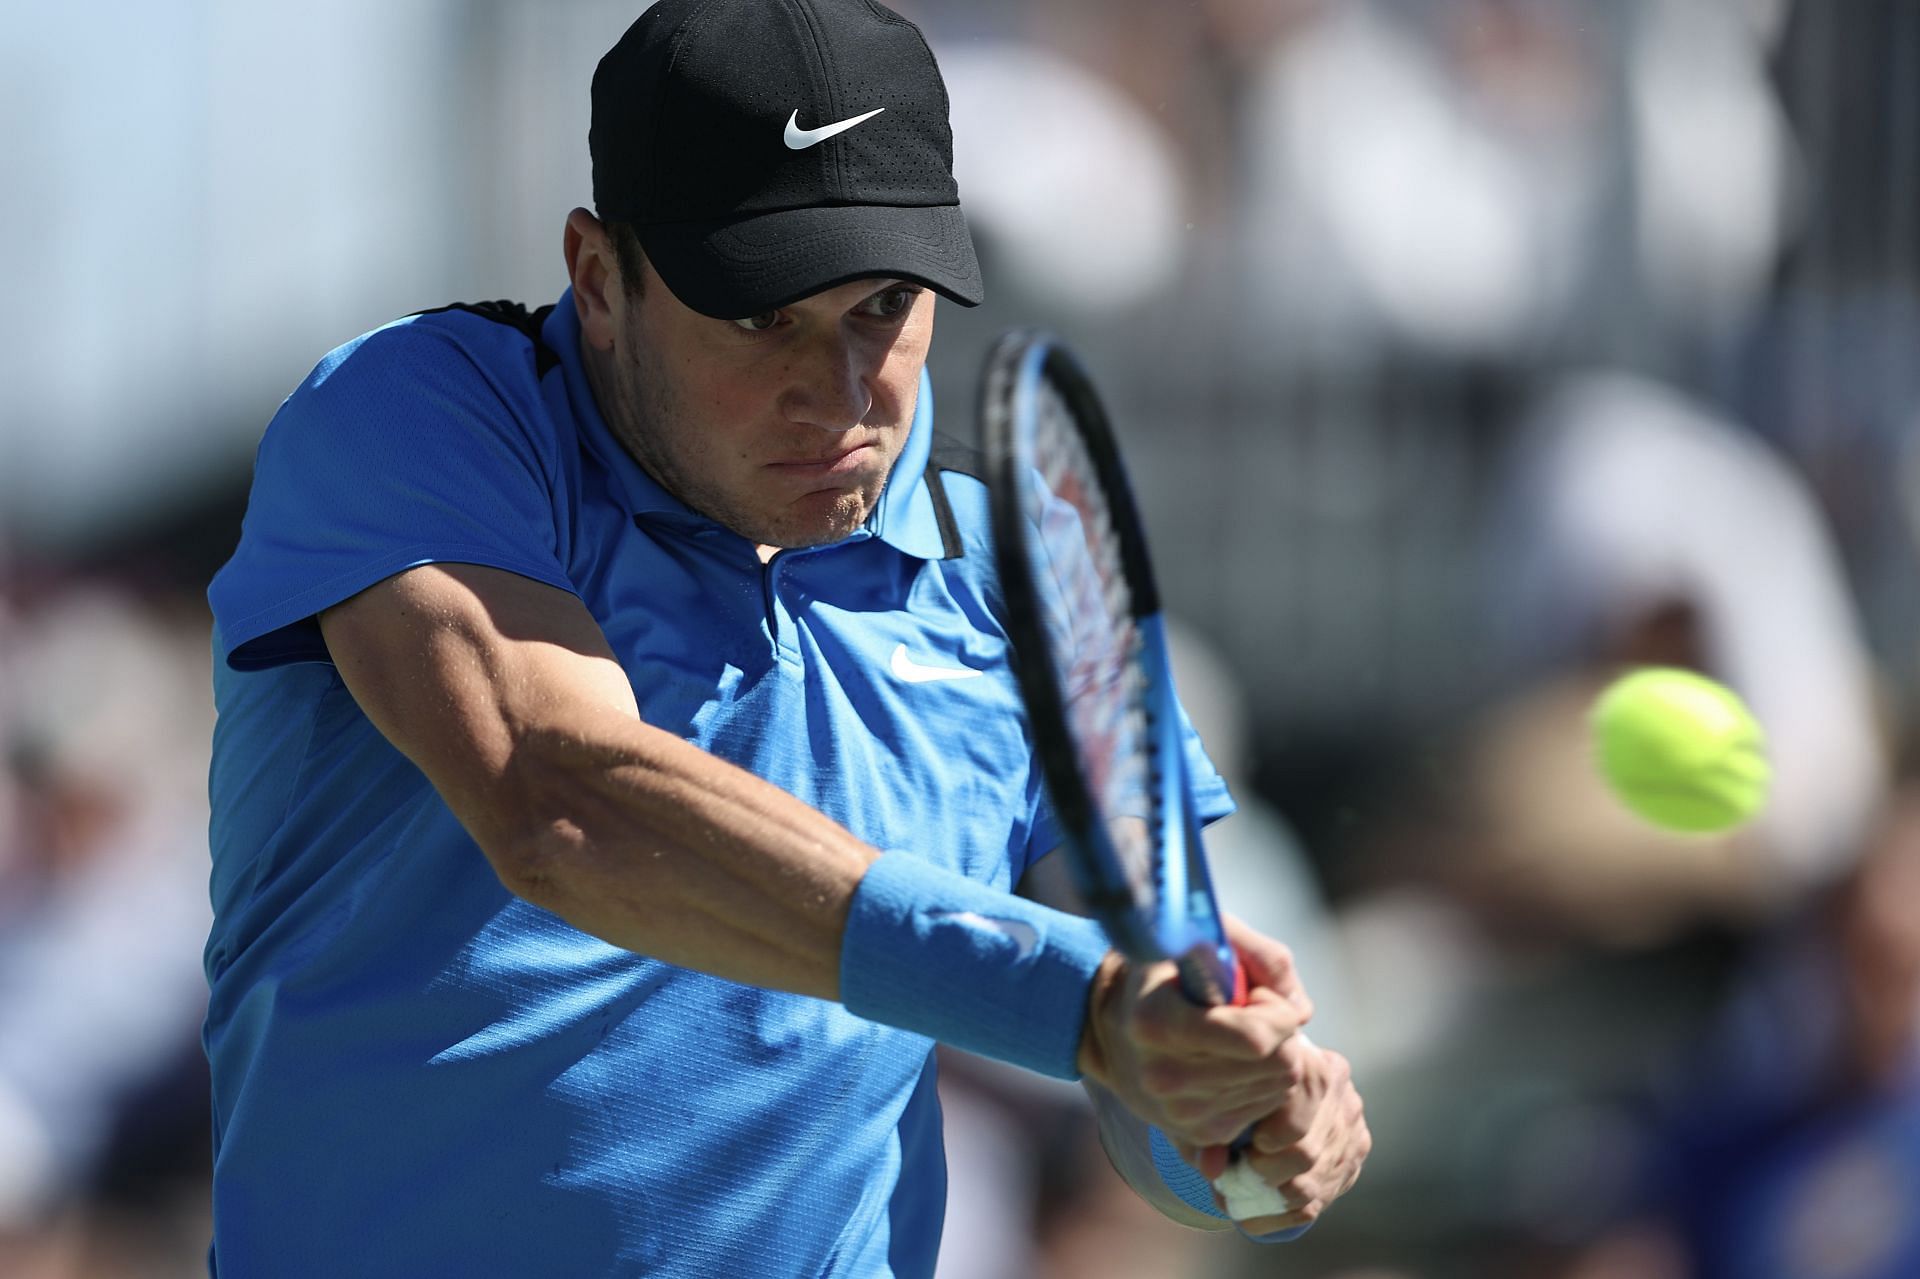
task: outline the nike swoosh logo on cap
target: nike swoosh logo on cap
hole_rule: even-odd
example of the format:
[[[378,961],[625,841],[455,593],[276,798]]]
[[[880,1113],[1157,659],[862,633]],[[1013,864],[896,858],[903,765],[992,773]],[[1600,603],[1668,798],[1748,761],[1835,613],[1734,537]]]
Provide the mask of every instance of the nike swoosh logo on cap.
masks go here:
[[[883,112],[886,108],[882,107],[838,122],[811,129],[800,129],[797,124],[797,108],[791,115],[785,127],[783,140],[787,148],[798,151],[810,147],[848,130]]]
[[[920,664],[909,658],[905,643],[897,645],[891,656],[890,669],[894,676],[907,683],[919,683],[973,678],[982,675],[983,671],[970,668],[939,667]]]

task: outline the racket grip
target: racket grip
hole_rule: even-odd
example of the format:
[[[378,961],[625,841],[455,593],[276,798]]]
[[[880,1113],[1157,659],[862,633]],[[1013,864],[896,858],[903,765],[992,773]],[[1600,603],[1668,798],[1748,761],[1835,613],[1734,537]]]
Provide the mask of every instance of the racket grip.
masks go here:
[[[1190,1001],[1201,1006],[1239,1005],[1245,1004],[1248,994],[1246,967],[1229,943],[1199,943],[1175,958],[1183,991]]]

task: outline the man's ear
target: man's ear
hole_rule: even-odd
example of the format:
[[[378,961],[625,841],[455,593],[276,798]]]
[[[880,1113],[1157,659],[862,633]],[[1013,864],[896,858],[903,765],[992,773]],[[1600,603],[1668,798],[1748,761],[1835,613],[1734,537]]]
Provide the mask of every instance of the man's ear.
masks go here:
[[[605,351],[613,349],[618,328],[616,304],[623,300],[623,287],[613,246],[604,224],[586,208],[574,208],[567,217],[564,234],[564,253],[583,336],[590,349]]]

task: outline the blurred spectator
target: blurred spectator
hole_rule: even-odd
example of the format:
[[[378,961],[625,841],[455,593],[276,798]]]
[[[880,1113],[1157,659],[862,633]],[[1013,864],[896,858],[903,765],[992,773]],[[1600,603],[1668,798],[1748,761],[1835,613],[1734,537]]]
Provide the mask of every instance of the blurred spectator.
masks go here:
[[[1617,376],[1571,379],[1549,394],[1526,429],[1507,492],[1511,505],[1488,564],[1501,650],[1524,666],[1556,661],[1576,663],[1581,673],[1562,686],[1561,751],[1516,737],[1484,776],[1548,875],[1575,876],[1594,863],[1566,838],[1545,838],[1541,823],[1604,823],[1604,798],[1584,761],[1583,700],[1623,663],[1663,663],[1696,666],[1741,692],[1768,733],[1774,785],[1739,867],[1724,868],[1746,883],[1725,882],[1726,904],[1781,904],[1845,871],[1882,795],[1885,732],[1877,717],[1872,672],[1855,605],[1823,513],[1802,478],[1757,439],[1674,393],[1637,379]],[[1675,866],[1692,868],[1719,855],[1694,841],[1666,840],[1641,859],[1649,876]],[[1550,791],[1520,765],[1527,757],[1561,773]],[[1629,830],[1602,825],[1596,842],[1624,850]],[[1597,882],[1568,884],[1569,897],[1607,890]],[[1525,731],[1517,711],[1509,726]]]
[[[1250,299],[1320,358],[1345,363],[1397,344],[1451,357],[1510,359],[1573,350],[1638,356],[1647,338],[1721,329],[1758,300],[1787,221],[1790,162],[1784,122],[1766,78],[1764,34],[1739,6],[1650,0],[1595,7],[1572,0],[1465,0],[1437,5],[1352,0],[1320,6],[1317,20],[1276,45],[1249,92],[1242,253],[1261,283]]]
[[[1484,564],[1490,645],[1514,692],[1421,762],[1411,779],[1423,797],[1382,839],[1384,863],[1371,871],[1385,887],[1342,910],[1367,1019],[1356,1051],[1413,1055],[1506,948],[1648,948],[1668,943],[1705,921],[1739,928],[1792,905],[1810,889],[1842,874],[1879,799],[1884,763],[1869,663],[1831,540],[1803,482],[1758,442],[1666,389],[1619,375],[1566,381],[1531,414],[1501,488]],[[1775,779],[1766,810],[1749,830],[1708,839],[1668,835],[1637,821],[1606,790],[1593,764],[1586,719],[1595,696],[1623,667],[1645,663],[1696,667],[1740,689],[1768,732]]]
[[[1570,379],[1547,394],[1524,422],[1488,553],[1489,631],[1513,691],[1415,763],[1408,809],[1379,837],[1362,891],[1340,908],[1362,1025],[1354,1044],[1382,1067],[1369,1081],[1378,1147],[1356,1212],[1394,1221],[1403,1246],[1423,1235],[1475,1260],[1467,1273],[1561,1276],[1684,1274],[1670,1240],[1615,1231],[1634,1204],[1652,1136],[1645,1117],[1665,1067],[1695,1041],[1697,1020],[1719,1002],[1746,933],[1794,911],[1850,871],[1881,796],[1884,754],[1858,622],[1825,522],[1802,481],[1760,442],[1674,393],[1639,379],[1613,376]],[[1595,695],[1626,665],[1692,666],[1736,686],[1768,729],[1777,781],[1766,812],[1748,830],[1711,839],[1673,836],[1640,824],[1606,790],[1593,764],[1587,719]]]
[[[206,991],[198,960],[210,918],[206,889],[204,774],[211,710],[204,679],[204,634],[169,622],[108,589],[71,587],[22,609],[10,626],[3,719],[9,776],[18,798],[8,860],[15,886],[0,935],[0,1258],[24,1272],[30,1258],[71,1254],[51,1275],[91,1275],[130,1229],[140,1236],[136,1253],[154,1253],[148,1227],[167,1235],[174,1261],[203,1263],[205,1237],[170,1235],[180,1207],[203,1197],[208,1130],[205,1066],[197,1044]],[[168,1273],[165,1249],[151,1260],[154,1274]]]
[[[1779,932],[1751,965],[1682,1087],[1669,1099],[1669,1119],[1648,1212],[1676,1230],[1693,1262],[1693,1279],[1911,1279],[1920,1269],[1920,1021],[1920,788],[1909,782],[1890,805],[1859,864],[1803,918]]]
[[[978,41],[958,45],[940,58],[952,105],[956,179],[966,194],[970,226],[992,257],[995,286],[1043,303],[1064,320],[1134,308],[1165,291],[1182,263],[1183,182],[1164,130],[1156,119],[1095,75],[1058,55],[1013,41]]]

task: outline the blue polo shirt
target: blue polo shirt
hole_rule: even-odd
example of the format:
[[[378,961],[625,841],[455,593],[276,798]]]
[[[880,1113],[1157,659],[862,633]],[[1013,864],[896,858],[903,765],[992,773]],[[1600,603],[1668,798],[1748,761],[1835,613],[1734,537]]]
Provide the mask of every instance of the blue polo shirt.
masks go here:
[[[265,433],[239,548],[212,584],[217,718],[211,779],[213,928],[206,951],[216,1150],[213,1265],[233,1275],[931,1275],[945,1186],[929,1041],[810,998],[742,986],[613,947],[510,895],[425,777],[366,720],[329,661],[314,614],[397,572],[432,561],[488,564],[570,591],[586,604],[631,680],[642,717],[783,787],[878,847],[903,849],[1003,890],[1057,842],[1024,729],[991,571],[984,486],[933,459],[932,399],[923,382],[910,439],[868,524],[837,544],[758,559],[751,542],[689,510],[654,483],[607,431],[580,364],[572,295],[536,313],[502,303],[425,313],[379,329],[330,353],[284,404]],[[893,674],[904,663],[980,670],[981,677],[908,681]],[[1207,813],[1227,811],[1225,788],[1192,744]]]

